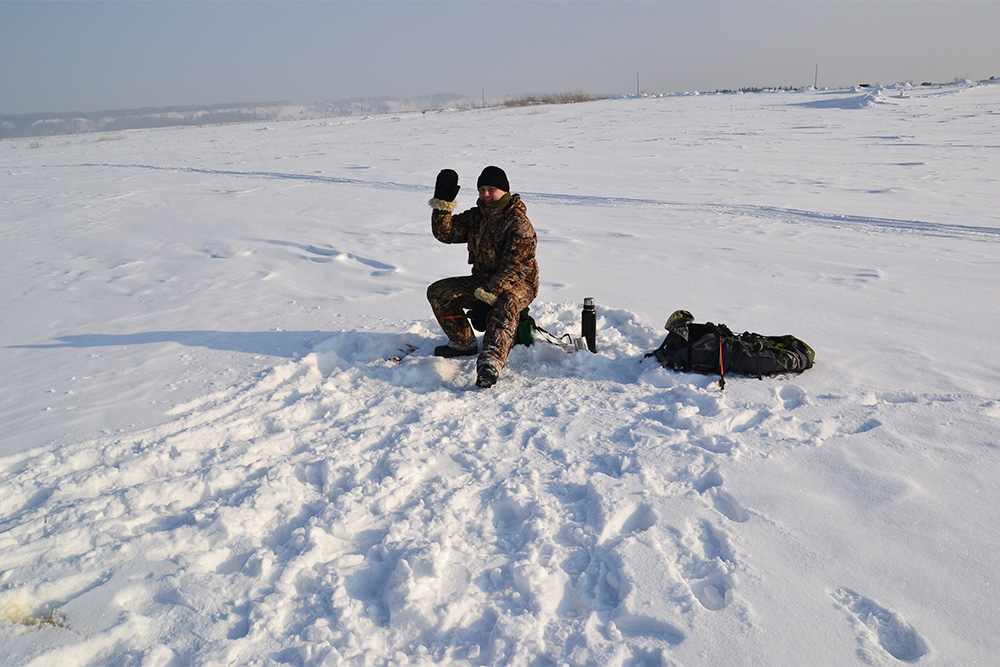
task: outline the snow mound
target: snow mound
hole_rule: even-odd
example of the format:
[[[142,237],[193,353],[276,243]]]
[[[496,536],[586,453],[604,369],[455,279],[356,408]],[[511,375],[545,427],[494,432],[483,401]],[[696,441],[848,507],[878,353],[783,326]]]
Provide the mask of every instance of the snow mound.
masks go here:
[[[891,100],[885,95],[885,91],[880,88],[863,88],[857,87],[850,91],[854,94],[845,95],[843,91],[831,92],[828,97],[804,102],[795,102],[793,106],[817,109],[863,109],[882,104],[892,104]]]
[[[370,662],[399,653],[447,662],[523,662],[538,654],[560,659],[612,660],[630,642],[664,649],[685,641],[682,611],[694,605],[713,611],[739,604],[740,552],[724,524],[747,521],[750,514],[724,486],[720,462],[766,454],[755,444],[780,434],[781,448],[818,446],[834,431],[809,413],[807,393],[788,383],[770,385],[781,400],[733,405],[710,378],[677,376],[642,358],[660,336],[627,311],[607,310],[599,317],[600,356],[543,342],[515,349],[500,383],[489,393],[473,387],[474,361],[426,356],[436,341],[422,321],[402,333],[341,332],[321,342],[306,356],[174,409],[171,424],[122,438],[93,440],[59,451],[38,450],[2,459],[7,575],[23,582],[6,595],[35,610],[59,609],[75,621],[71,628],[48,628],[46,660],[100,653],[117,641],[154,653],[159,637],[174,637],[173,652],[195,662],[243,662],[264,652],[306,662],[336,660]],[[576,306],[542,303],[534,310],[540,325],[553,332],[576,324]],[[215,619],[178,645],[176,640],[198,617]],[[638,584],[652,568],[660,571],[657,590]],[[553,643],[552,632],[584,645]],[[96,607],[107,612],[95,618],[83,612]]]

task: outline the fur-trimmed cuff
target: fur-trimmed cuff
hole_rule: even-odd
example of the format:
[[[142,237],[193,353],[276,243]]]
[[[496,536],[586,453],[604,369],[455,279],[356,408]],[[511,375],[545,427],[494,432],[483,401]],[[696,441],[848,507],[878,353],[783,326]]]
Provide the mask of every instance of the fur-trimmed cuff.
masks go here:
[[[440,211],[451,213],[455,210],[458,201],[449,201],[433,198],[428,203],[433,208]]]
[[[474,291],[474,297],[490,306],[494,306],[497,300],[497,295],[487,291],[481,287],[477,287]]]

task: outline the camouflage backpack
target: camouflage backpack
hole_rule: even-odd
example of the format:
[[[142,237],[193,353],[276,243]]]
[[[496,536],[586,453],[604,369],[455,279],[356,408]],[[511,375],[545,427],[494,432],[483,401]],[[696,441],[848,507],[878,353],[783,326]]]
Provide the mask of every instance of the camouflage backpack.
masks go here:
[[[760,378],[783,373],[799,373],[812,367],[816,352],[808,345],[792,335],[766,336],[749,332],[736,335],[725,325],[708,322],[703,324],[693,323],[694,317],[687,311],[681,310],[673,312],[666,324],[668,335],[657,349],[645,357],[655,356],[662,366],[677,370],[720,375],[720,387],[725,388],[725,375],[732,373]]]

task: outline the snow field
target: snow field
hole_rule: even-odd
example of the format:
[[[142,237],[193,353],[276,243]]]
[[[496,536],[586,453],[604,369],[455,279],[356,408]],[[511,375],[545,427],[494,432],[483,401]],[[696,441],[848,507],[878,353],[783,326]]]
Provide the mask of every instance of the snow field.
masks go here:
[[[377,660],[401,652],[436,660],[515,662],[585,651],[613,661],[624,636],[665,648],[683,641],[686,630],[666,621],[669,606],[648,607],[663,594],[682,608],[718,611],[732,603],[741,567],[719,523],[748,521],[747,511],[727,492],[716,460],[740,456],[743,448],[723,434],[775,418],[769,411],[717,418],[725,399],[709,380],[663,395],[672,383],[655,364],[637,362],[638,342],[616,335],[620,329],[639,329],[627,312],[602,317],[603,358],[539,344],[511,355],[512,386],[495,396],[471,390],[471,364],[425,356],[437,340],[422,324],[400,335],[346,333],[334,336],[301,361],[284,364],[238,387],[177,407],[170,425],[110,443],[89,442],[62,450],[61,462],[48,453],[20,458],[20,486],[8,496],[6,512],[34,506],[39,517],[7,532],[9,539],[36,547],[8,567],[38,566],[31,556],[41,552],[62,562],[47,572],[45,587],[20,593],[72,616],[77,608],[103,608],[107,618],[89,621],[88,634],[108,631],[142,646],[144,628],[199,625],[200,642],[225,639],[225,647],[207,652],[173,644],[173,655],[190,661],[243,661],[264,651],[282,652],[274,634],[292,633],[301,644],[296,660]],[[602,390],[589,400],[557,394],[568,376],[591,378]],[[783,417],[782,433],[804,447],[819,444],[809,427]],[[566,449],[571,442],[592,443],[593,456],[582,461]],[[542,321],[569,317],[574,306],[542,308]],[[641,589],[650,569],[659,570],[655,597]],[[388,359],[407,343],[419,345],[418,352],[395,362]],[[141,581],[150,567],[158,571],[153,591]],[[660,517],[681,520],[677,529],[659,529]],[[665,476],[653,462],[671,459],[673,473]],[[350,636],[368,637],[365,646],[350,647]],[[31,469],[53,486],[43,492]]]
[[[972,664],[996,655],[997,435],[1000,431],[1000,367],[988,344],[1000,321],[996,300],[997,189],[995,84],[944,87],[633,99],[565,106],[125,133],[121,141],[0,145],[5,323],[0,401],[6,421],[0,446],[0,654],[9,664],[866,664]],[[438,168],[457,167],[469,206],[475,174],[487,163],[504,164],[538,231],[543,288],[531,314],[549,332],[578,332],[581,298],[597,298],[599,354],[568,353],[543,341],[516,349],[494,390],[475,390],[472,359],[446,360],[428,356],[441,339],[422,295],[427,283],[466,271],[464,250],[432,242],[426,204]],[[817,367],[802,375],[764,380],[730,378],[723,394],[714,378],[669,372],[642,358],[663,340],[662,322],[676,307],[741,330],[797,334],[817,349]]]

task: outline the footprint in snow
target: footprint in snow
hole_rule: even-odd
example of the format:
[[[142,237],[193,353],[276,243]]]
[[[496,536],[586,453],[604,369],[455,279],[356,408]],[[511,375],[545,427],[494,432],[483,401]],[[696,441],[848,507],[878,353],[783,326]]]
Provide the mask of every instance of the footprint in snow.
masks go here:
[[[715,471],[710,471],[694,482],[693,487],[699,494],[703,494],[710,489],[716,487],[723,486],[724,480],[721,474]]]
[[[871,599],[846,588],[838,588],[830,595],[859,622],[862,627],[861,640],[863,644],[875,643],[899,661],[914,662],[928,653],[930,649],[925,640],[901,617],[896,613],[879,605]]]
[[[721,610],[732,602],[735,580],[733,574],[736,568],[732,552],[724,536],[707,521],[701,521],[697,528],[691,526],[677,541],[678,554],[677,567],[687,584],[692,594],[704,608],[714,611]]]
[[[707,435],[691,439],[692,444],[714,454],[731,454],[735,448],[734,442],[730,439],[724,436]]]
[[[745,522],[749,520],[749,515],[737,500],[728,492],[721,489],[721,487],[714,487],[709,490],[708,494],[712,500],[714,508],[731,521],[739,523]]]
[[[729,520],[741,523],[749,520],[748,513],[734,496],[721,488],[724,482],[722,475],[714,470],[707,473],[693,483],[693,487],[700,495],[708,497],[711,501],[714,508]]]
[[[621,507],[610,516],[601,535],[602,540],[612,539],[646,531],[656,524],[657,518],[655,510],[646,503],[637,505],[625,505]]]
[[[807,404],[808,402],[806,391],[800,387],[795,385],[787,385],[775,391],[782,406],[787,410],[792,410]]]
[[[626,454],[602,454],[592,457],[593,471],[602,473],[613,478],[620,478],[633,468],[634,460],[634,454],[631,458]]]

